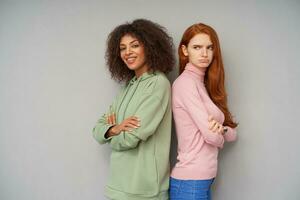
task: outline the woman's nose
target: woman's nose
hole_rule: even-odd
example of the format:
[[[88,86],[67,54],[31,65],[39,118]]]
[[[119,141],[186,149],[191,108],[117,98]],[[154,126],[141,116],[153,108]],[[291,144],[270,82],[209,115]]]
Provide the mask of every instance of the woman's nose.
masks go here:
[[[125,53],[127,55],[129,55],[131,52],[131,48],[129,47],[130,48],[126,48]]]
[[[207,54],[207,49],[202,49],[202,51],[201,52],[203,57],[207,57],[208,53]]]

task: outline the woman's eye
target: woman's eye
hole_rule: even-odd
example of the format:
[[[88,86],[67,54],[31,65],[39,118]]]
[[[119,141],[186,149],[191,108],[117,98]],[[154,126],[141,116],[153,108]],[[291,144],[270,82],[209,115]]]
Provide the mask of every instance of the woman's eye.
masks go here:
[[[139,44],[133,44],[132,47],[134,48],[138,48],[139,46]]]
[[[126,49],[124,48],[120,48],[120,51],[124,51]]]
[[[213,50],[213,46],[209,46],[208,48],[209,50]]]
[[[201,48],[198,46],[194,46],[194,49],[199,50]]]

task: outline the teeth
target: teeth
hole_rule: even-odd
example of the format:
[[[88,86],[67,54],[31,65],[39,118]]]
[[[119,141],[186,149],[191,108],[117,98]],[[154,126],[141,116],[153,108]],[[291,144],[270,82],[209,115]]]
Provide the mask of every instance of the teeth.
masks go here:
[[[128,61],[126,62],[131,62],[135,61],[136,58],[134,57],[129,58],[125,59]]]
[[[132,61],[136,58],[129,58],[126,60],[131,61]]]

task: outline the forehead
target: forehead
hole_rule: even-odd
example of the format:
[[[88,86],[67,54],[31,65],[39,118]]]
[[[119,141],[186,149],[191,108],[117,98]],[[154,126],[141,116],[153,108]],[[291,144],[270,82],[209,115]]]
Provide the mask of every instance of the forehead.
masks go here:
[[[200,34],[196,34],[190,41],[189,44],[194,45],[194,44],[201,45],[211,45],[212,43],[209,35],[208,35],[204,33],[198,33]]]
[[[128,44],[134,41],[138,41],[138,39],[134,36],[129,34],[125,34],[127,35],[122,36],[120,42],[120,44]]]

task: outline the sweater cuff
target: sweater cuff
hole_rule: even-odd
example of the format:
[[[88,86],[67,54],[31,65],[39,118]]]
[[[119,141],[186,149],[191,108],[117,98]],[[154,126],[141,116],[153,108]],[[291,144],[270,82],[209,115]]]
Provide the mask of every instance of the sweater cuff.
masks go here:
[[[235,141],[237,137],[236,130],[236,128],[232,128],[228,126],[224,126],[228,129],[227,131],[224,135],[224,137],[225,141],[230,142]]]

